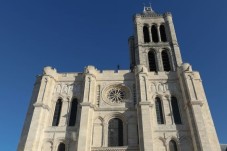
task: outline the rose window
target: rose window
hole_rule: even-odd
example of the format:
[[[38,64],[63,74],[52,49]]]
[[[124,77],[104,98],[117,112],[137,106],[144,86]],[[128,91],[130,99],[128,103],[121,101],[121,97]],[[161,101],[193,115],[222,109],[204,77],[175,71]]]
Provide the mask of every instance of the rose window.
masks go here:
[[[110,89],[107,95],[108,96],[106,97],[114,103],[119,103],[123,102],[123,101],[126,97],[126,92],[119,87],[120,88],[114,88]]]
[[[104,100],[107,104],[112,105],[122,105],[124,103],[128,102],[130,99],[131,94],[129,88],[127,87],[123,84],[114,84],[110,85],[103,89],[102,94],[103,102]]]

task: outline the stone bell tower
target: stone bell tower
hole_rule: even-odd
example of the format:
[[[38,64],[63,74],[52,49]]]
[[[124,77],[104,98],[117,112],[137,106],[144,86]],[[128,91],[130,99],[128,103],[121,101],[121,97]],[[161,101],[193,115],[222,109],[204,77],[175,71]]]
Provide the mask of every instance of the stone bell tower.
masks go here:
[[[144,7],[144,12],[135,15],[133,19],[134,23],[134,36],[129,37],[130,59],[130,64],[131,68],[135,73],[136,84],[138,97],[137,98],[137,110],[139,133],[139,142],[140,150],[147,151],[153,150],[188,151],[220,151],[220,147],[208,105],[199,73],[192,70],[191,64],[183,63],[175,31],[171,13],[159,14],[153,11],[151,7]]]
[[[151,7],[144,7],[144,11],[140,14],[136,14],[134,17],[134,32],[135,30],[134,36],[129,38],[129,42],[131,59],[131,67],[134,66],[141,64],[145,65],[148,69],[153,68],[149,70],[161,71],[165,70],[163,65],[161,52],[164,49],[168,50],[169,59],[171,59],[171,64],[168,70],[175,71],[176,71],[176,67],[181,65],[182,64],[182,60],[179,48],[175,31],[174,27],[171,13],[166,13],[162,15],[158,14],[153,11]],[[149,62],[148,58],[146,53],[151,50],[155,50],[154,49],[158,50],[153,52],[149,55],[154,56],[154,60],[157,65],[158,66],[153,66],[151,67],[148,65],[153,63]]]

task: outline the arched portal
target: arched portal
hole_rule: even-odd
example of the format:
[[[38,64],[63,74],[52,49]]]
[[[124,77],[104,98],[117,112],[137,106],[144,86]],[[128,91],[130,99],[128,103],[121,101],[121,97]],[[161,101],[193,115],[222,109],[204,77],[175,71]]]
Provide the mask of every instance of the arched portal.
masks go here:
[[[117,118],[114,118],[109,121],[108,130],[108,146],[112,147],[115,146],[123,146],[123,124],[122,120],[121,120]]]

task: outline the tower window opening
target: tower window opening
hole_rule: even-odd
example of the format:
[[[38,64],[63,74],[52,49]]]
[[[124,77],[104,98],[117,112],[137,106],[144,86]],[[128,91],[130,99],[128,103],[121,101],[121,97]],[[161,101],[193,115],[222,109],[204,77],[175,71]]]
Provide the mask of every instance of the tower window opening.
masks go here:
[[[164,71],[170,71],[171,69],[170,65],[169,56],[167,50],[163,50],[162,53],[162,59]]]
[[[154,42],[156,43],[159,42],[158,31],[156,25],[152,25],[151,30],[153,43]]]
[[[150,71],[154,71],[157,72],[156,61],[155,57],[155,53],[152,49],[150,52],[149,50],[148,57],[149,67]]]
[[[172,151],[178,151],[176,142],[173,140],[172,139],[169,143],[169,150]]]
[[[64,143],[60,143],[58,147],[58,150],[56,151],[65,151],[65,144]]]
[[[71,105],[70,117],[69,122],[69,126],[75,126],[76,119],[77,113],[77,109],[78,103],[77,99],[73,99],[73,102],[72,100]]]
[[[160,98],[157,97],[155,100],[156,113],[157,119],[157,123],[160,124],[164,124],[164,121],[162,107],[162,103],[160,99]]]
[[[109,121],[108,132],[108,146],[112,147],[117,146],[123,146],[123,123],[120,119],[116,118],[114,118]]]
[[[176,124],[182,124],[180,113],[180,112],[177,99],[175,98],[177,97],[171,97],[171,103],[173,115],[175,125]]]
[[[150,41],[150,39],[149,30],[147,26],[144,26],[143,29],[144,43],[149,43]]]
[[[62,101],[63,100],[59,99],[58,100],[56,103],[54,115],[53,119],[52,126],[58,126],[59,124],[61,112],[62,105]]]
[[[161,24],[160,29],[161,41],[163,42],[167,42],[167,38],[166,34],[165,27],[166,26],[162,25]]]

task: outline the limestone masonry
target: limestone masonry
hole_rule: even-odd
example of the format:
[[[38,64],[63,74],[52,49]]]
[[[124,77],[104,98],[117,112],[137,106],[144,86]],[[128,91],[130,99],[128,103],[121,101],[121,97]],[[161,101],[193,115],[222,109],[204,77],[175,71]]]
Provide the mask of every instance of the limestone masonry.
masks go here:
[[[45,67],[42,75],[38,76],[34,87],[32,96],[18,147],[18,151],[221,151],[220,146],[199,73],[193,70],[190,64],[182,62],[181,55],[176,36],[171,13],[158,14],[153,11],[151,7],[144,7],[144,12],[134,15],[134,35],[129,38],[130,62],[130,70],[107,70],[101,71],[92,66],[87,66],[82,73],[58,73],[57,70],[51,67]]]

